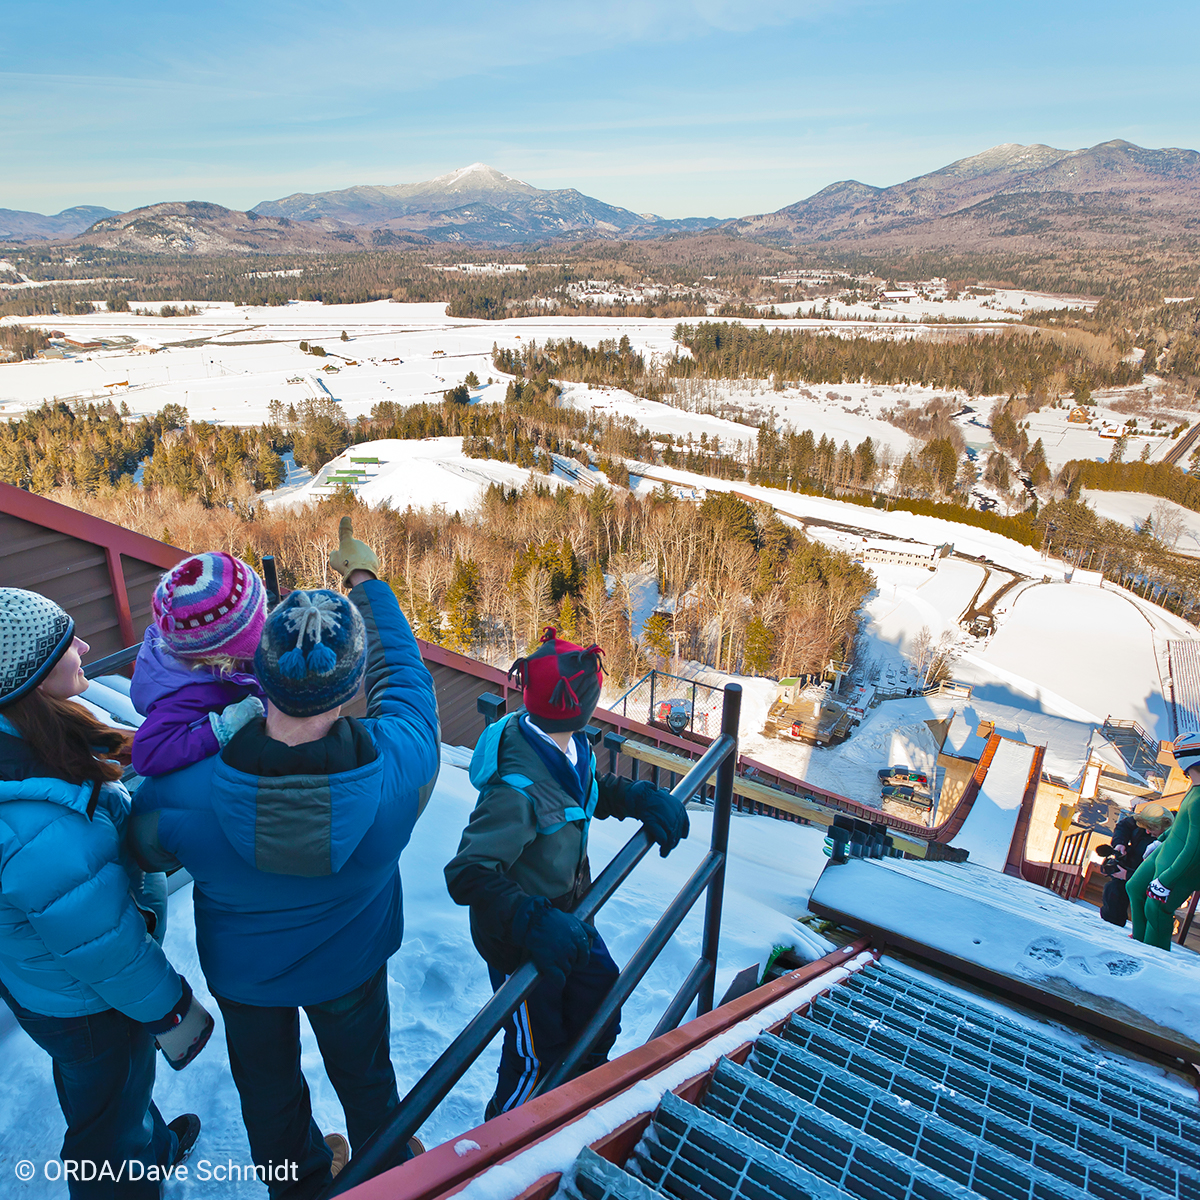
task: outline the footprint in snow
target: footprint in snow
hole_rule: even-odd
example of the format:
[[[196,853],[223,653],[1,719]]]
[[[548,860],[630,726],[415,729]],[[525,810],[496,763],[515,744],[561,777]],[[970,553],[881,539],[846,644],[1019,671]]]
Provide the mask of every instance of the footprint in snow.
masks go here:
[[[1057,938],[1050,936],[1045,936],[1034,940],[1027,948],[1026,957],[1049,966],[1056,966],[1061,963],[1064,957],[1064,951],[1063,944]]]

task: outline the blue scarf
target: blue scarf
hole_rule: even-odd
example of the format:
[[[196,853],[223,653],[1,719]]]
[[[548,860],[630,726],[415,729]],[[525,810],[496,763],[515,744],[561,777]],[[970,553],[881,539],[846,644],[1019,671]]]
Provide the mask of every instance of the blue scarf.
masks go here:
[[[573,768],[565,753],[550,743],[532,728],[528,714],[522,714],[519,720],[519,726],[524,737],[555,780],[576,802],[580,808],[584,808],[589,784],[591,752],[586,737],[577,731],[573,735],[576,751],[576,763]]]

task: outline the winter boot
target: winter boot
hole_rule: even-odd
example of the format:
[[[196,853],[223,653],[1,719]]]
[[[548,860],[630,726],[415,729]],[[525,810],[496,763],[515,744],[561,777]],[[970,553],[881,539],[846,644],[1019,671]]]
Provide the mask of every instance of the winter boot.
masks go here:
[[[347,1140],[341,1133],[334,1133],[325,1136],[324,1141],[331,1151],[333,1155],[330,1167],[331,1176],[336,1177],[345,1166],[350,1157],[350,1148]]]

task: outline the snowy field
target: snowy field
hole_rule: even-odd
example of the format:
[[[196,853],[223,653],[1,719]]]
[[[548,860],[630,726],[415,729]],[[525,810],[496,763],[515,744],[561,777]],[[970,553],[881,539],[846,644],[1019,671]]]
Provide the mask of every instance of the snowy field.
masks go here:
[[[401,1094],[408,1090],[491,995],[485,966],[471,944],[467,910],[453,905],[446,891],[441,867],[452,858],[476,796],[463,767],[465,751],[444,747],[442,771],[433,797],[401,859],[405,910],[404,945],[389,963],[393,1058]],[[808,960],[828,952],[833,946],[797,922],[823,864],[822,831],[760,817],[733,815],[716,993],[719,999],[737,972],[756,963],[761,967],[776,944],[794,947]],[[167,1120],[184,1111],[197,1111],[205,1127],[191,1161],[248,1163],[249,1152],[222,1034],[219,1010],[209,995],[196,957],[190,883],[172,896],[166,950],[217,1020],[218,1028],[203,1054],[181,1073],[160,1065],[154,1097]],[[11,1022],[7,1009],[0,1005],[0,1178],[8,1178],[15,1160],[46,1161],[57,1156],[64,1128],[55,1096],[49,1058]],[[652,851],[601,912],[596,923],[619,964],[625,962],[706,852],[712,829],[709,813],[691,812],[691,836],[665,861]],[[699,902],[625,1008],[615,1055],[642,1045],[699,954],[704,906]],[[498,1038],[421,1130],[427,1145],[435,1145],[482,1122],[484,1105],[493,1091],[500,1046]],[[302,1017],[302,1065],[312,1088],[315,1118],[325,1132],[345,1130],[340,1105],[326,1077],[311,1031]],[[595,874],[636,830],[635,822],[595,821],[588,841]],[[168,1187],[169,1197],[229,1197],[262,1193],[252,1188],[191,1180]],[[63,1187],[42,1181],[19,1188],[21,1197],[58,1197]]]
[[[444,305],[379,302],[336,306],[304,301],[266,309],[205,302],[197,316],[166,318],[129,313],[54,316],[52,329],[76,341],[129,339],[110,348],[71,351],[71,357],[0,365],[0,415],[13,415],[48,400],[122,400],[134,414],[155,413],[167,404],[183,404],[192,418],[220,423],[259,424],[267,419],[270,401],[294,402],[333,395],[351,418],[368,412],[380,400],[405,405],[436,400],[473,370],[482,382],[497,375],[491,364],[492,345],[515,350],[530,340],[573,338],[588,344],[628,336],[634,349],[651,359],[675,353],[674,319],[526,317],[494,322],[446,317]],[[867,436],[901,456],[912,444],[908,435],[882,418],[881,412],[904,402],[916,409],[945,391],[915,386],[815,385],[775,392],[763,382],[696,386],[669,405],[645,401],[620,390],[567,385],[567,403],[633,419],[653,432],[685,437],[719,437],[723,446],[752,441],[759,418],[856,444]],[[1067,409],[1047,409],[1031,418],[1030,441],[1042,436],[1052,467],[1072,457],[1107,458],[1112,444],[1085,426],[1067,425]],[[930,336],[935,327],[917,324],[872,329],[861,322],[807,319],[772,322],[770,328],[908,337]],[[981,451],[991,445],[987,422],[994,398],[956,398],[973,411],[958,417],[967,444]],[[1138,457],[1147,443],[1155,460],[1173,444],[1166,437],[1131,438],[1126,457]],[[1105,406],[1123,393],[1098,396],[1097,420],[1125,421]],[[503,382],[474,393],[475,404],[503,400]],[[710,414],[729,405],[745,410],[747,425]],[[300,340],[324,347],[324,359],[300,351]],[[5,317],[4,322],[46,325],[46,319]]]
[[[954,300],[947,299],[944,293],[932,288],[927,295],[911,294],[905,298],[874,302],[860,302],[850,305],[831,299],[828,308],[831,318],[864,321],[919,321],[923,320],[964,321],[1018,321],[1031,312],[1067,308],[1091,311],[1097,302],[1087,298],[1055,295],[1016,289],[998,289],[979,295],[963,292]],[[774,304],[776,312],[791,315],[810,312],[814,306],[820,311],[824,310],[824,300]]]
[[[414,440],[386,439],[354,446],[325,465],[314,478],[304,472],[297,483],[263,495],[272,506],[308,502],[333,492],[330,476],[342,470],[362,469],[366,480],[355,487],[356,495],[372,506],[384,503],[401,512],[410,505],[415,508],[465,510],[474,506],[487,486],[494,482],[509,487],[522,487],[531,479],[531,471],[496,460],[472,459],[461,453],[462,437],[445,437]],[[355,468],[351,459],[378,456],[380,465]],[[575,480],[559,474],[557,482],[568,486]],[[597,482],[604,482],[604,476],[593,472]]]
[[[1081,496],[1100,517],[1116,521],[1134,530],[1140,530],[1150,517],[1153,528],[1158,522],[1155,510],[1168,512],[1178,525],[1178,538],[1173,548],[1180,553],[1200,556],[1200,515],[1172,501],[1142,493],[1112,492],[1083,488]],[[1166,542],[1171,543],[1172,538],[1168,537]]]

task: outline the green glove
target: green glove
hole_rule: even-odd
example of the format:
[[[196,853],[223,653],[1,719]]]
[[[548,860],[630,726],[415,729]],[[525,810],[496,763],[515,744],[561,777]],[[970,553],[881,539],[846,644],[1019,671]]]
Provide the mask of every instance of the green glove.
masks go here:
[[[351,573],[357,570],[367,571],[378,578],[380,574],[380,564],[375,552],[363,542],[353,537],[352,518],[348,515],[341,518],[339,526],[339,544],[336,550],[331,552],[328,560],[330,568],[341,575],[345,583],[348,579]]]

